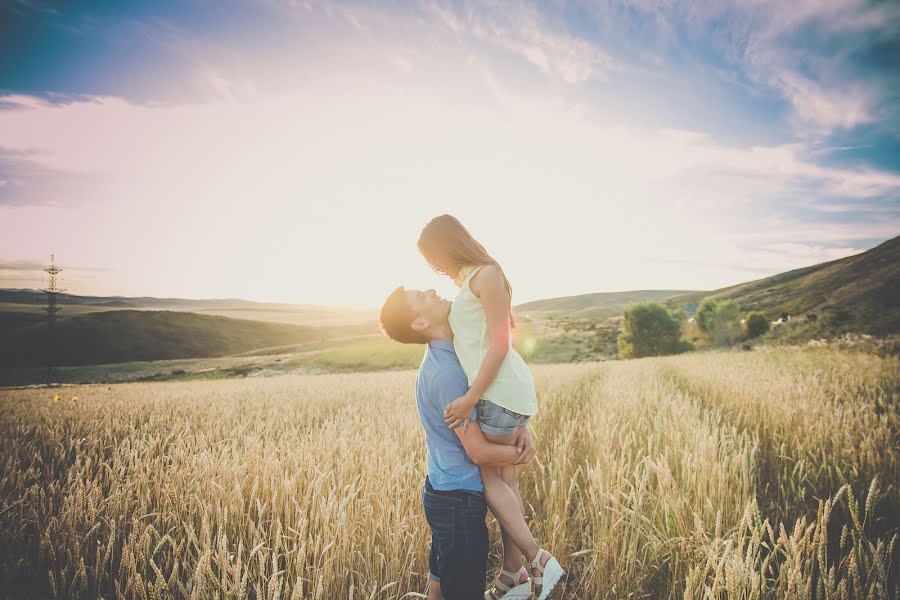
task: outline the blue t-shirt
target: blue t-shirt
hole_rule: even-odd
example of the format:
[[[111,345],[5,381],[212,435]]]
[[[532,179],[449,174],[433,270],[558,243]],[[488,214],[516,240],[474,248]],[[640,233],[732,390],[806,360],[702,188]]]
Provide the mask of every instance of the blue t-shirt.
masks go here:
[[[482,492],[483,488],[478,467],[470,459],[456,434],[444,420],[444,410],[453,401],[468,392],[468,381],[455,353],[452,341],[432,340],[428,345],[417,375],[416,388],[417,406],[426,437],[428,477],[434,489],[443,491],[456,490],[466,490]],[[472,410],[472,420],[476,420],[476,411]]]

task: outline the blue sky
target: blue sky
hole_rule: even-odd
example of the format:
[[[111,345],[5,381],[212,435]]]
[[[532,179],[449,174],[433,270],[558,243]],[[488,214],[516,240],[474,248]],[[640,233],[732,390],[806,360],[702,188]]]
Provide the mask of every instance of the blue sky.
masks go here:
[[[45,2],[14,0],[0,7],[0,240],[0,287],[39,287],[39,264],[53,251],[66,269],[66,285],[76,293],[243,298],[297,302],[375,305],[397,282],[453,290],[429,272],[414,248],[419,229],[430,217],[447,211],[457,215],[506,266],[518,301],[580,293],[634,289],[712,289],[864,251],[900,233],[900,18],[900,4],[889,2],[665,2],[313,2],[272,0],[205,2]]]

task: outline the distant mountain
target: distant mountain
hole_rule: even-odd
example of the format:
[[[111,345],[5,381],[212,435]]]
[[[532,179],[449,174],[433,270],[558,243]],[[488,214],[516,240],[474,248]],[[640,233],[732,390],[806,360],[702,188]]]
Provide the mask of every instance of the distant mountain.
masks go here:
[[[96,307],[105,309],[114,308],[148,310],[164,310],[200,313],[244,319],[278,322],[312,326],[352,325],[371,323],[377,332],[377,310],[373,308],[339,307],[318,305],[257,302],[239,299],[196,299],[112,296],[81,296],[73,294],[61,294],[58,299],[60,306]],[[40,290],[24,289],[0,289],[0,303],[40,306],[46,304],[46,294]],[[13,307],[0,306],[0,310],[13,310]]]
[[[172,311],[114,310],[79,314],[58,320],[55,325],[53,345],[59,365],[79,365],[186,358],[223,356],[269,347],[320,341],[345,334],[345,328],[317,328]],[[45,364],[48,342],[46,316],[38,313],[0,312],[0,365],[7,367],[41,366]]]
[[[540,300],[521,304],[515,307],[516,313],[522,317],[541,319],[551,317],[594,318],[612,317],[623,314],[625,306],[634,302],[656,301],[661,302],[676,296],[699,292],[680,290],[641,290],[636,291],[596,293]]]
[[[803,318],[808,314],[816,315],[817,326],[823,333],[847,331],[885,335],[900,332],[900,235],[863,253],[708,292],[694,292],[668,299],[667,304],[673,307],[698,304],[705,297],[734,300],[742,311],[761,311],[771,318],[777,318],[782,312]]]

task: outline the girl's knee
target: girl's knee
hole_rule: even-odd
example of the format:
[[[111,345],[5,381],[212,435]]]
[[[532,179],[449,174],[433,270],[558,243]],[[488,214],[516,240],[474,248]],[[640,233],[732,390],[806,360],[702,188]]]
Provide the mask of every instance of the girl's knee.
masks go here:
[[[509,465],[511,466],[505,467],[501,470],[500,475],[503,481],[512,488],[516,490],[517,478],[517,469],[515,465]]]

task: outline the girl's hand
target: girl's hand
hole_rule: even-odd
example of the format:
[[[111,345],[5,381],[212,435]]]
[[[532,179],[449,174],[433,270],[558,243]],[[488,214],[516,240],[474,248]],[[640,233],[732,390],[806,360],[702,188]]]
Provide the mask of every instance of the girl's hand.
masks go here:
[[[463,426],[463,433],[465,433],[471,419],[472,412],[476,403],[471,401],[467,396],[462,396],[450,403],[446,408],[444,414],[444,420],[452,430],[461,425]]]

